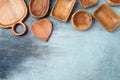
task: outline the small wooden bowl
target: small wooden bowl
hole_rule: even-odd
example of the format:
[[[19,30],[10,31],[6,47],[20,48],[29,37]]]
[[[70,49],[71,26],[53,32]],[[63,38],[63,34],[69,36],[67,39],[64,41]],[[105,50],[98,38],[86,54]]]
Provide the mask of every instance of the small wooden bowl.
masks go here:
[[[85,30],[89,28],[91,26],[92,22],[92,17],[88,12],[81,10],[83,11],[80,10],[78,11],[77,11],[73,14],[71,19],[72,25],[73,25],[75,29],[80,30]]]
[[[99,1],[97,0],[79,0],[80,5],[85,8],[87,8],[94,5]]]
[[[49,7],[50,0],[30,0],[29,8],[31,15],[35,17],[35,18],[39,18],[43,17],[47,14]]]
[[[116,6],[120,5],[120,0],[107,0],[107,2],[111,5]]]
[[[103,25],[105,29],[109,32],[111,32],[116,29],[116,28],[120,23],[120,18],[108,5],[104,4],[103,4],[94,11],[96,12],[93,12],[93,16],[99,23]]]
[[[75,4],[76,0],[57,0],[54,6],[54,8],[53,8],[51,13],[50,16],[55,18],[56,19],[60,20],[64,22],[66,22],[68,19],[73,8]]]

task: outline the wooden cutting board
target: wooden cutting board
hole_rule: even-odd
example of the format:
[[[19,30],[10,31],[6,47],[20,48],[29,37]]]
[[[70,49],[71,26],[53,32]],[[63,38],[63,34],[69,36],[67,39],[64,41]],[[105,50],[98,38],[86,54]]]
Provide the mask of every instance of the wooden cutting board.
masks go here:
[[[25,34],[25,33],[27,30],[26,25],[22,22],[26,16],[28,12],[27,9],[25,2],[25,0],[0,0],[0,27],[5,28],[12,28],[12,31],[15,35],[20,36],[24,34]],[[17,24],[21,24],[22,25],[24,29],[21,33],[17,33],[16,28]]]

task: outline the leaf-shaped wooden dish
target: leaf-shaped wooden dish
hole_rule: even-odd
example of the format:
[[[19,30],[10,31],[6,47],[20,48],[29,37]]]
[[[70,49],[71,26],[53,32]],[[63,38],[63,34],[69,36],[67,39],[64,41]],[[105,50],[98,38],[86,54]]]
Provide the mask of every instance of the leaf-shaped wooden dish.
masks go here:
[[[4,28],[8,28],[12,27],[12,30],[15,35],[19,36],[25,34],[25,33],[27,29],[24,23],[22,22],[25,17],[26,17],[27,13],[27,8],[24,0],[0,0],[0,27]],[[18,24],[21,24],[23,27],[24,29],[25,30],[20,33],[17,33],[16,29],[16,25]]]
[[[37,18],[39,18],[43,17],[47,14],[49,7],[50,0],[30,0],[29,8],[31,15]]]
[[[85,30],[89,28],[91,26],[92,22],[92,17],[88,12],[84,11],[76,11],[72,16],[71,20],[72,24],[75,28],[75,29],[80,30]]]
[[[114,5],[115,6],[120,5],[120,0],[107,0],[107,1],[110,5]]]
[[[96,18],[96,20],[102,24],[107,31],[112,32],[115,28],[116,30],[116,28],[120,23],[120,19],[118,15],[107,5],[105,4],[103,4],[99,7],[98,8],[93,14],[94,18]]]
[[[97,0],[79,0],[80,5],[85,8],[87,8],[94,5],[99,1]]]
[[[57,0],[55,4],[53,9],[52,10],[51,14],[49,15],[55,18],[64,22],[66,22],[69,17],[70,14],[75,4],[76,0]]]

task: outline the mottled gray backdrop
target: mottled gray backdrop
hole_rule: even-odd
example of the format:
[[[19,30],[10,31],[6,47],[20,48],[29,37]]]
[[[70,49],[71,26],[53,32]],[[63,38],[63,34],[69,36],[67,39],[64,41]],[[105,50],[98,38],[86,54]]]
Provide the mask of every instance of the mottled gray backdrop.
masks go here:
[[[55,0],[51,0],[50,5],[49,13],[46,17],[50,19],[53,23],[53,32],[50,39],[49,39],[48,43],[46,43],[34,37],[31,32],[30,29],[32,22],[41,20],[33,18],[30,14],[26,19],[25,22],[28,28],[28,32],[25,36],[19,37],[14,36],[10,29],[0,29],[0,80],[120,80],[120,29],[120,25],[114,32],[110,33],[108,32],[94,19],[93,18],[93,23],[90,29],[86,31],[78,31],[73,28],[70,22],[71,15],[67,23],[64,23],[53,18],[49,16],[51,10],[55,2]],[[72,10],[72,14],[77,10],[86,10],[91,13],[102,3],[106,3],[106,1],[104,0],[99,0],[98,4],[92,7],[85,9],[80,6],[77,0],[76,4],[73,11]],[[112,7],[116,13],[120,16],[120,7]],[[26,0],[27,4],[29,3],[29,0]],[[21,29],[20,27],[19,30]]]

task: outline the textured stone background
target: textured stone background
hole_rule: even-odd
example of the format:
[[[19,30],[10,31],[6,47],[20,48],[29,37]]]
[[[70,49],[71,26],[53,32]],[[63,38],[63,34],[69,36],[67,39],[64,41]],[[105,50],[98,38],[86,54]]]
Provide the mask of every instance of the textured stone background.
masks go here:
[[[25,21],[27,25],[29,30],[27,34],[26,35],[21,37],[17,37],[12,34],[11,29],[0,29],[0,80],[119,80],[120,78],[120,45],[119,47],[120,41],[120,25],[114,32],[110,33],[108,32],[94,19],[93,18],[93,23],[90,29],[86,31],[78,31],[73,28],[70,22],[70,17],[67,23],[64,23],[60,21],[54,19],[49,16],[51,10],[54,4],[55,0],[51,0],[49,13],[46,17],[50,19],[53,23],[53,27],[54,27],[52,35],[48,43],[46,43],[36,38],[31,34],[30,27],[32,23],[32,22],[37,21],[40,19],[36,19],[29,15],[28,16]],[[76,11],[77,10],[86,10],[91,13],[102,3],[106,3],[106,1],[104,0],[99,0],[99,3],[94,6],[87,9],[82,8],[79,4],[77,0],[76,4],[72,13]],[[112,7],[116,13],[120,16],[120,7]],[[27,4],[29,3],[29,0],[26,0]]]

